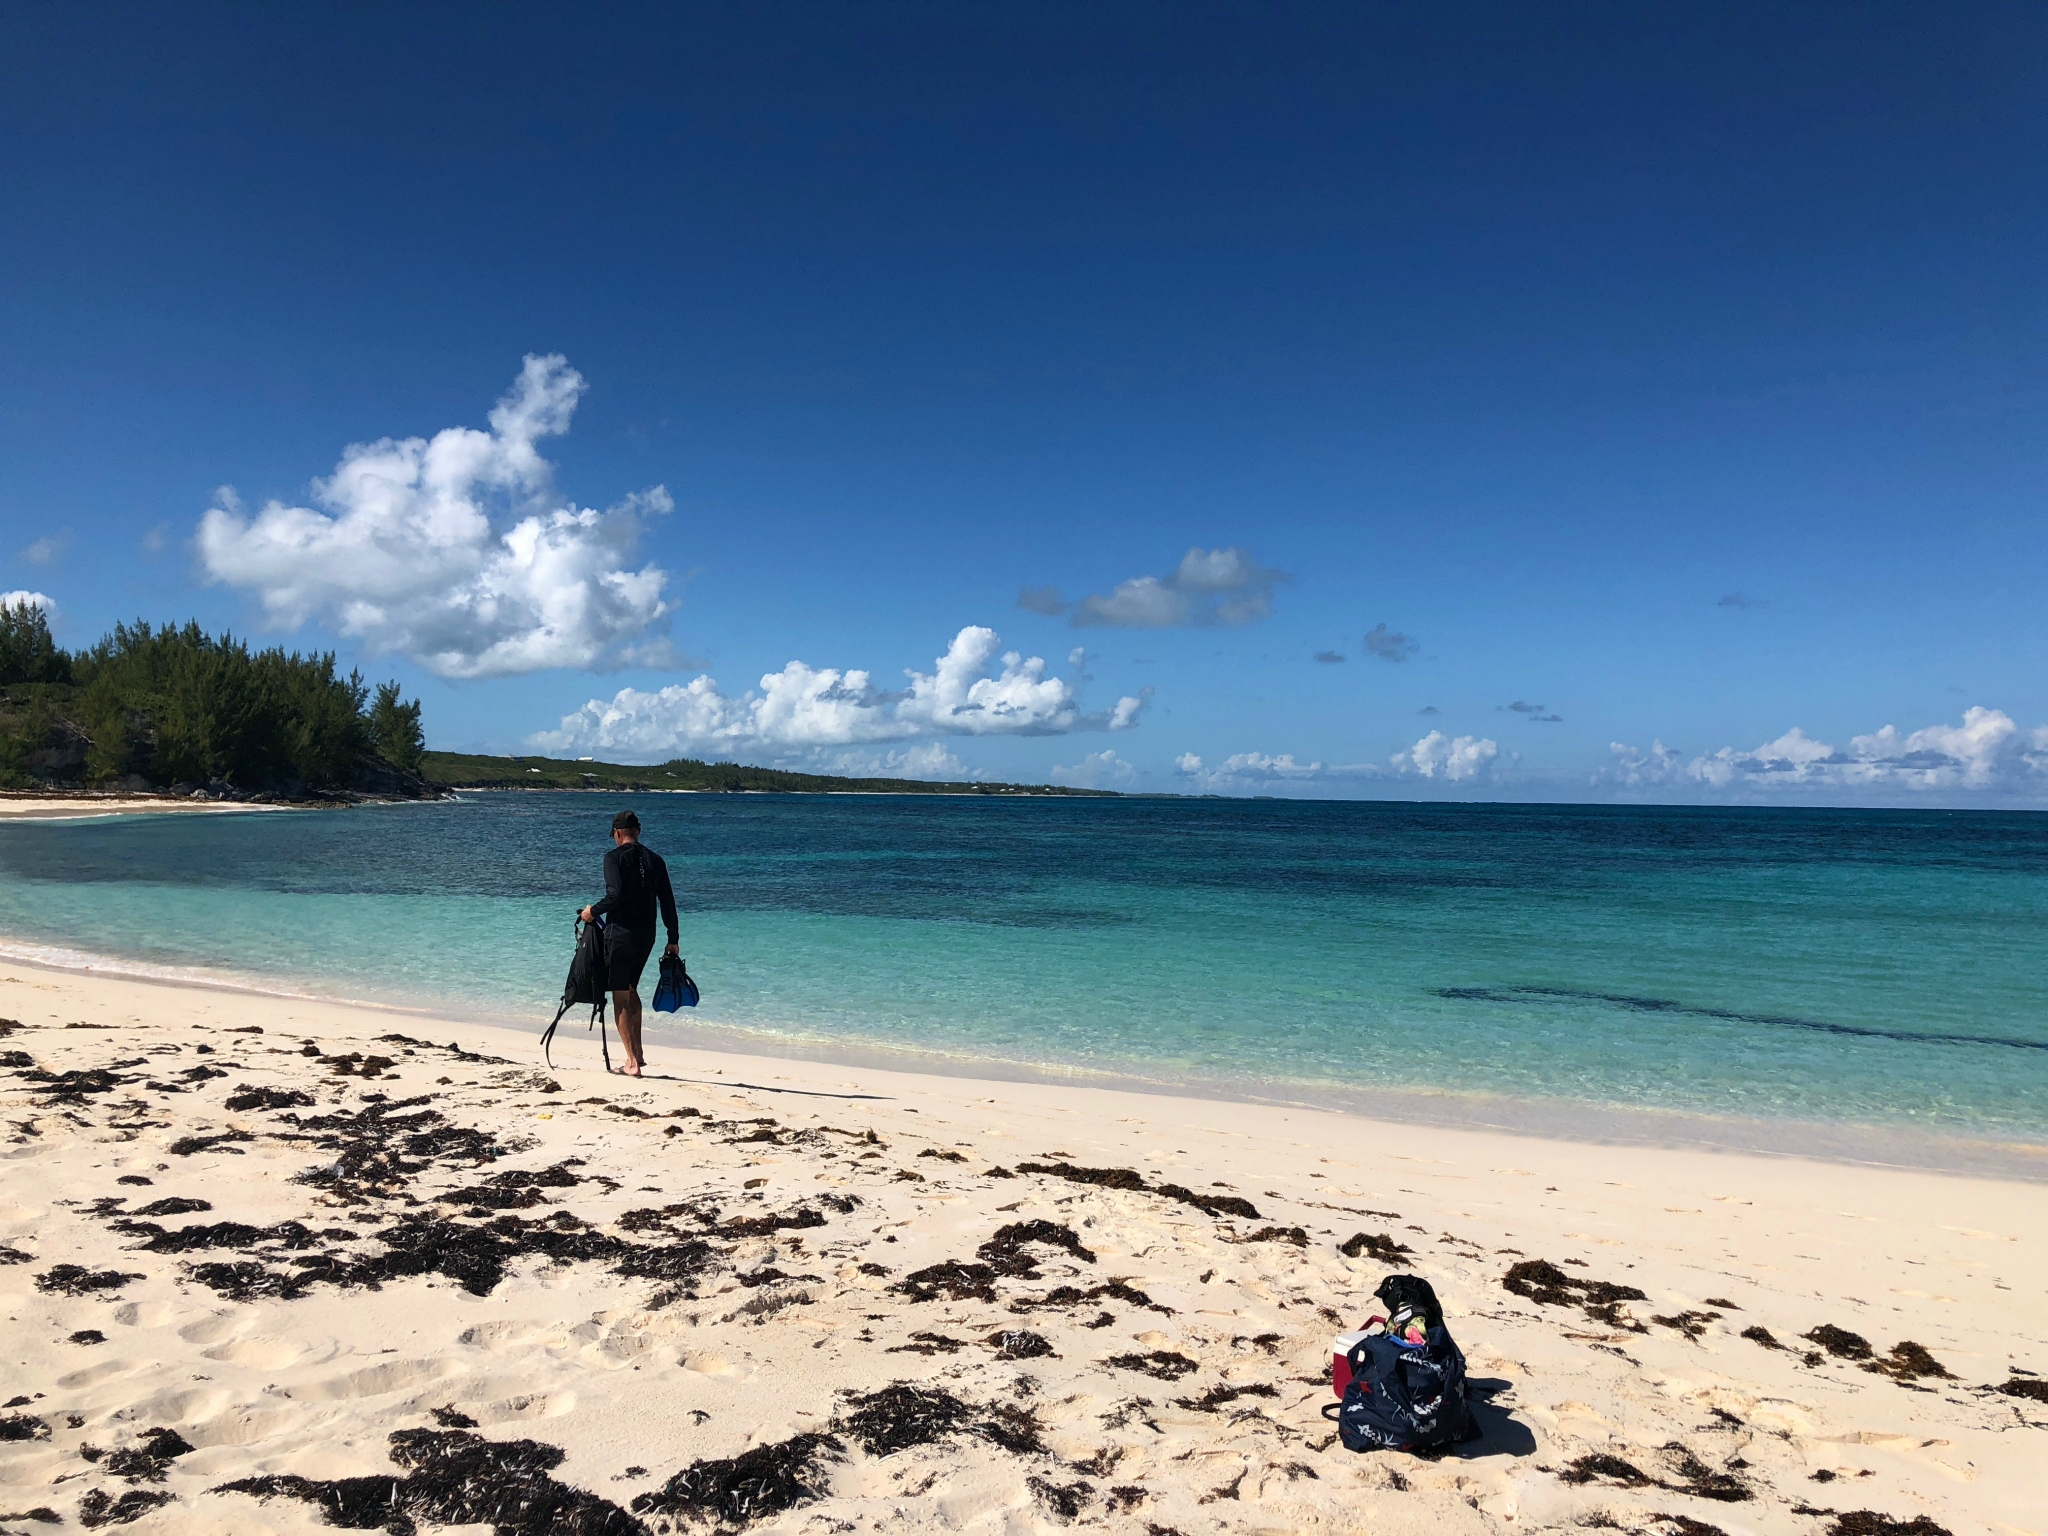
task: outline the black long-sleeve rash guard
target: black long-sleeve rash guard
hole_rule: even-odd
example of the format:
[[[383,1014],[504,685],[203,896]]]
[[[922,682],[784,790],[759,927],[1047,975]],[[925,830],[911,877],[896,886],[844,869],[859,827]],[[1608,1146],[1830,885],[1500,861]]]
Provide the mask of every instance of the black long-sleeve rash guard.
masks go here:
[[[671,884],[664,860],[638,842],[615,846],[602,861],[607,896],[592,905],[593,915],[605,917],[610,924],[636,932],[653,933],[657,904],[671,944],[679,940],[678,916]]]

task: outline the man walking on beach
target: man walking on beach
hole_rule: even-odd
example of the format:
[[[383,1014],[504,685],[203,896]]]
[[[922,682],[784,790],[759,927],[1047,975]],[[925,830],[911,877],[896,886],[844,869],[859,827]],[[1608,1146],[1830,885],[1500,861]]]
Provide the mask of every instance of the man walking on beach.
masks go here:
[[[642,1046],[642,1004],[636,986],[654,945],[657,904],[668,935],[666,957],[678,954],[678,919],[671,883],[664,861],[640,843],[640,822],[631,810],[618,813],[612,821],[613,846],[602,861],[607,896],[583,909],[580,915],[588,923],[603,917],[607,978],[626,1061],[618,1070],[625,1075],[640,1076],[644,1062]]]

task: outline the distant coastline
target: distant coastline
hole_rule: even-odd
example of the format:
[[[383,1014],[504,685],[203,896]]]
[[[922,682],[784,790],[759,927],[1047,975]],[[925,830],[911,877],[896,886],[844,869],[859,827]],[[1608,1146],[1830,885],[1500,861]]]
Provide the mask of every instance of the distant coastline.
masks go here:
[[[643,793],[656,792],[810,794],[907,794],[973,796],[1037,796],[1119,798],[1114,791],[1041,784],[837,776],[680,758],[653,765],[633,765],[531,756],[495,756],[428,751],[422,756],[421,777],[430,788],[445,790],[582,790]]]

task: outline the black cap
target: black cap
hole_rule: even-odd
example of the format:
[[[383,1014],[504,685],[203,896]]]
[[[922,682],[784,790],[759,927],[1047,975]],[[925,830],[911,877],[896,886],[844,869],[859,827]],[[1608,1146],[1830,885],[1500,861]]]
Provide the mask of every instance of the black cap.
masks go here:
[[[637,834],[640,829],[640,822],[635,813],[629,809],[615,815],[612,821],[612,831],[630,831]]]

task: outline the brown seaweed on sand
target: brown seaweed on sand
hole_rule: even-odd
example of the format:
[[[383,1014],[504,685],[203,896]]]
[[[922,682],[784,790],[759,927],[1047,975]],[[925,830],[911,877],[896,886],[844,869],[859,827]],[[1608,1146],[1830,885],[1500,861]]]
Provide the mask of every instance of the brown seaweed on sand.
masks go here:
[[[992,1302],[996,1299],[993,1286],[997,1271],[989,1264],[966,1264],[956,1260],[949,1260],[915,1271],[890,1287],[915,1302],[929,1302],[943,1298],[957,1301],[972,1299]]]
[[[1887,1357],[1867,1362],[1861,1368],[1867,1371],[1888,1376],[1903,1383],[1925,1377],[1954,1380],[1954,1374],[1933,1357],[1925,1347],[1914,1341],[1907,1340],[1895,1344]]]
[[[1065,1285],[1056,1287],[1041,1297],[1020,1299],[1011,1304],[1012,1312],[1024,1312],[1040,1307],[1068,1307],[1099,1301],[1104,1298],[1122,1301],[1129,1305],[1172,1316],[1173,1309],[1152,1300],[1148,1294],[1119,1279],[1112,1280],[1086,1289]]]
[[[1050,1357],[1056,1358],[1056,1353],[1051,1343],[1042,1336],[1029,1330],[997,1330],[984,1341],[996,1350],[997,1358],[1001,1360],[1021,1360]]]
[[[828,1433],[809,1432],[754,1447],[733,1458],[700,1459],[672,1476],[660,1488],[634,1498],[633,1513],[708,1516],[737,1525],[782,1512],[826,1493],[825,1472],[830,1460],[843,1450],[842,1442]],[[625,1529],[644,1530],[638,1520]]]
[[[1952,1536],[1948,1530],[1923,1514],[1908,1521],[1902,1521],[1875,1511],[1861,1510],[1838,1514],[1826,1529],[1825,1536]]]
[[[1503,1280],[1503,1286],[1511,1293],[1545,1305],[1579,1306],[1588,1316],[1606,1325],[1638,1332],[1646,1331],[1643,1325],[1626,1318],[1619,1310],[1620,1302],[1647,1299],[1644,1292],[1632,1286],[1583,1279],[1566,1274],[1560,1267],[1543,1260],[1526,1260],[1511,1266]]]
[[[231,1129],[217,1134],[186,1136],[173,1141],[167,1149],[170,1154],[176,1156],[190,1156],[202,1152],[220,1148],[239,1153],[239,1149],[233,1144],[255,1141],[254,1136],[244,1131]]]
[[[1243,1244],[1274,1241],[1284,1242],[1300,1248],[1308,1247],[1308,1238],[1305,1228],[1298,1226],[1287,1227],[1267,1226],[1245,1236],[1231,1240]]]
[[[1103,1363],[1119,1369],[1134,1371],[1167,1381],[1177,1381],[1199,1369],[1199,1363],[1181,1353],[1155,1350],[1147,1353],[1131,1353],[1110,1357]]]
[[[1559,1476],[1562,1482],[1581,1485],[1599,1480],[1625,1487],[1649,1487],[1655,1481],[1633,1464],[1619,1457],[1604,1453],[1591,1453],[1575,1458]]]
[[[1828,1354],[1836,1358],[1862,1362],[1873,1358],[1874,1351],[1868,1341],[1858,1334],[1832,1325],[1822,1324],[1802,1335],[1804,1339],[1817,1345]]]
[[[92,1489],[84,1495],[79,1506],[80,1523],[88,1528],[131,1523],[144,1515],[174,1500],[175,1496],[164,1490],[130,1489],[115,1499],[100,1489]]]
[[[1272,1398],[1277,1396],[1277,1388],[1265,1383],[1254,1383],[1240,1386],[1215,1386],[1199,1398],[1181,1398],[1175,1400],[1177,1406],[1194,1411],[1213,1412],[1230,1403],[1245,1397]]]
[[[1413,1253],[1412,1249],[1400,1243],[1389,1234],[1370,1234],[1360,1231],[1340,1245],[1338,1251],[1348,1258],[1369,1257],[1383,1264],[1396,1265]]]
[[[1007,1224],[977,1248],[977,1257],[985,1261],[998,1275],[1026,1279],[1040,1279],[1032,1257],[1025,1249],[1027,1245],[1036,1244],[1058,1248],[1087,1263],[1096,1263],[1096,1254],[1082,1244],[1071,1228],[1046,1220],[1039,1219]]]
[[[395,1536],[410,1536],[421,1525],[489,1524],[498,1536],[550,1536],[571,1530],[581,1536],[646,1536],[646,1525],[608,1500],[559,1482],[549,1475],[566,1455],[559,1448],[531,1440],[492,1441],[465,1430],[409,1429],[390,1435],[390,1459],[407,1473],[318,1480],[283,1473],[248,1478],[221,1485],[212,1491],[242,1493],[262,1498],[284,1497],[318,1505],[329,1524],[351,1529],[381,1529]]]
[[[914,1353],[928,1357],[935,1354],[954,1354],[966,1346],[966,1341],[930,1331],[917,1331],[910,1335],[911,1343],[890,1347],[883,1352],[893,1353],[897,1352]]]
[[[1653,1315],[1649,1321],[1654,1324],[1676,1330],[1689,1339],[1696,1340],[1705,1335],[1707,1324],[1720,1318],[1720,1312],[1688,1309],[1673,1315]]]
[[[313,1106],[315,1101],[311,1095],[299,1090],[284,1090],[263,1086],[240,1084],[224,1102],[224,1107],[233,1113],[254,1110],[282,1110]]]
[[[125,1069],[147,1065],[146,1057],[121,1061],[99,1068],[70,1070],[54,1074],[34,1067],[25,1053],[9,1052],[7,1064],[21,1076],[38,1085],[33,1091],[41,1096],[35,1101],[44,1108],[63,1105],[84,1106],[92,1097],[140,1080],[137,1074],[123,1075]]]
[[[134,1281],[146,1278],[144,1274],[111,1270],[92,1271],[78,1264],[61,1264],[35,1277],[38,1290],[48,1293],[80,1296],[100,1291],[119,1289]]]
[[[1099,1169],[1079,1167],[1063,1161],[1050,1163],[1022,1162],[1017,1165],[1017,1173],[1046,1175],[1078,1183],[1117,1190],[1150,1193],[1193,1206],[1213,1216],[1232,1216],[1249,1220],[1263,1219],[1250,1202],[1238,1197],[1206,1195],[1175,1184],[1151,1185],[1133,1169]]]
[[[1060,1524],[1070,1522],[1078,1517],[1083,1509],[1094,1498],[1095,1488],[1083,1479],[1067,1485],[1059,1485],[1043,1477],[1031,1476],[1026,1478],[1026,1486]]]
[[[672,1476],[661,1488],[637,1497],[631,1506],[635,1513],[714,1517],[738,1525],[778,1513],[826,1494],[825,1473],[849,1437],[871,1456],[885,1456],[931,1443],[957,1433],[973,1433],[1015,1454],[1040,1454],[1045,1450],[1035,1416],[1009,1403],[978,1408],[941,1389],[898,1382],[869,1394],[851,1394],[845,1411],[826,1429],[755,1447],[736,1457],[700,1460]]]
[[[1662,1448],[1676,1475],[1674,1479],[1656,1478],[1621,1457],[1603,1452],[1578,1456],[1558,1477],[1567,1484],[1583,1484],[1599,1481],[1628,1488],[1654,1487],[1720,1502],[1745,1502],[1754,1498],[1753,1490],[1732,1473],[1710,1469],[1684,1446],[1673,1441]]]
[[[194,1451],[194,1447],[174,1430],[163,1427],[153,1427],[146,1431],[140,1444],[108,1452],[100,1462],[103,1471],[132,1482],[162,1482],[170,1461]]]

